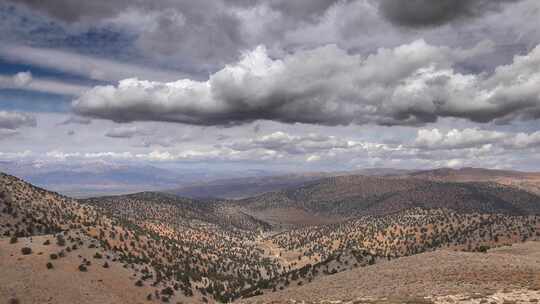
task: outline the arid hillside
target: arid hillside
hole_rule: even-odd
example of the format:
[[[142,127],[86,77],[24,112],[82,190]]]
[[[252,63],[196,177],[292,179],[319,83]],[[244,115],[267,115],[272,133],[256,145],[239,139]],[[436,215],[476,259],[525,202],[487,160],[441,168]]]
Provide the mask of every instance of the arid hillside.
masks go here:
[[[429,252],[379,263],[371,266],[338,273],[315,280],[308,284],[293,284],[287,289],[273,293],[269,293],[241,301],[245,303],[368,303],[376,304],[421,303],[425,304],[438,303],[537,303],[540,299],[540,242],[526,242],[526,243],[492,249],[485,253],[444,250]]]
[[[406,178],[410,177],[435,181],[464,182],[484,182],[488,181],[495,182],[506,185],[510,185],[536,194],[540,194],[540,173],[534,172],[526,172],[506,170],[492,170],[480,168],[464,168],[458,169],[442,168],[440,169],[421,171],[401,175]]]
[[[235,202],[235,204],[245,209],[248,213],[279,226],[329,223],[364,215],[384,215],[412,208],[445,208],[464,213],[474,212],[479,213],[501,213],[515,215],[540,214],[540,197],[534,194],[518,188],[494,182],[447,182],[413,178],[364,176],[360,175],[349,175],[329,178],[300,187],[269,193]]]
[[[7,275],[1,278],[0,296],[14,303],[50,302],[55,303],[133,303],[152,302],[193,303],[242,301],[262,296],[280,303],[302,286],[311,286],[348,273],[367,272],[408,259],[424,254],[492,257],[482,253],[499,247],[537,240],[540,236],[540,219],[536,211],[540,201],[536,195],[513,187],[490,182],[443,182],[401,177],[372,177],[352,175],[329,178],[298,187],[237,201],[225,200],[194,200],[161,193],[151,192],[77,200],[33,186],[16,177],[0,174],[0,266]],[[455,290],[434,287],[432,294],[444,294]],[[361,291],[364,283],[351,281],[343,284],[357,284]]]

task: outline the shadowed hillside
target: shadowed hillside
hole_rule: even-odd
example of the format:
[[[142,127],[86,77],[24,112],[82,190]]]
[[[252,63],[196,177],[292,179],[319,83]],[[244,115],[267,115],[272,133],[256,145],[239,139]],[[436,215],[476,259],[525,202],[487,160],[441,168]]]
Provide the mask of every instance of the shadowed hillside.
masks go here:
[[[424,208],[448,208],[458,212],[499,213],[516,215],[535,214],[540,214],[540,197],[532,193],[513,187],[492,182],[477,182],[465,183],[445,182],[411,178],[376,177],[358,176],[353,175],[328,178],[308,185],[276,192],[267,193],[256,197],[238,201],[237,204],[252,213],[270,221],[269,214],[278,213],[282,210],[289,210],[289,214],[300,213],[307,217],[311,216],[315,223],[319,217],[334,218],[337,222],[341,219],[364,215],[380,215],[392,213],[411,208],[419,207]],[[294,224],[294,216],[284,216],[281,223]]]

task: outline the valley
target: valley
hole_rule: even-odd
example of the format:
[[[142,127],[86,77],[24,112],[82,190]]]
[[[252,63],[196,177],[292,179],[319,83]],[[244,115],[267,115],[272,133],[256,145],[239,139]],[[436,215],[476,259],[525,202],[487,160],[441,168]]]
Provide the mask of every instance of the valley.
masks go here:
[[[36,187],[16,177],[0,174],[0,268],[7,273],[0,285],[1,297],[24,303],[46,302],[57,303],[142,303],[150,302],[190,303],[213,302],[279,303],[289,301],[309,301],[398,298],[402,296],[431,297],[429,301],[443,301],[445,296],[472,294],[488,285],[493,295],[511,285],[516,292],[540,287],[534,268],[540,245],[540,197],[535,193],[496,178],[452,179],[432,178],[436,173],[412,175],[364,175],[350,174],[320,178],[298,185],[242,199],[180,197],[170,193],[144,192],[124,195],[74,199]],[[510,262],[516,254],[528,260],[522,264]],[[499,275],[502,282],[491,279]],[[313,290],[328,290],[322,294]]]

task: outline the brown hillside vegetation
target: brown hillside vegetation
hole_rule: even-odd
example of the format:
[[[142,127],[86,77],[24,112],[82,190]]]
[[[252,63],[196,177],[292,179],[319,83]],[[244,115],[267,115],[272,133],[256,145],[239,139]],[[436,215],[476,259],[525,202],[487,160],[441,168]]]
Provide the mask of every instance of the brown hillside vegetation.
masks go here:
[[[525,172],[505,170],[491,170],[480,168],[464,168],[458,169],[443,168],[432,170],[420,171],[403,175],[403,177],[408,178],[410,177],[438,181],[463,182],[480,182],[491,181],[506,185],[510,185],[536,194],[540,194],[540,173],[534,172]]]
[[[312,303],[378,303],[536,303],[540,298],[540,242],[529,242],[508,247],[503,247],[491,250],[487,253],[473,253],[444,250],[419,254],[376,264],[372,266],[339,273],[321,278],[303,286],[293,285],[285,290],[267,294],[242,301],[242,303],[290,303],[294,301]],[[514,301],[525,293],[526,302]],[[461,300],[447,301],[452,298]]]
[[[0,293],[3,303],[7,303],[7,299],[17,299],[22,303],[143,303],[148,293],[153,293],[153,289],[148,286],[138,288],[134,284],[138,279],[135,271],[129,268],[124,268],[121,263],[112,261],[111,255],[102,249],[88,248],[91,241],[85,237],[78,249],[66,252],[65,247],[57,246],[55,235],[44,235],[28,238],[19,238],[16,244],[9,244],[8,238],[0,239],[0,268],[2,272],[0,279]],[[84,263],[85,259],[91,263],[84,273],[77,268]],[[32,254],[23,256],[20,250],[24,247],[31,248]],[[96,252],[100,253],[102,259],[95,259]],[[59,257],[58,253],[64,249],[64,257]],[[47,263],[51,263],[52,269],[47,269]],[[42,245],[48,240],[50,245]],[[51,260],[51,256],[58,256]],[[106,262],[108,267],[104,268]]]
[[[532,193],[513,187],[492,182],[447,182],[410,178],[380,177],[351,175],[328,178],[302,187],[269,193],[255,197],[235,202],[238,206],[255,216],[268,220],[277,225],[284,224],[293,224],[295,218],[284,217],[281,221],[268,218],[268,214],[277,213],[281,210],[295,210],[300,213],[304,212],[312,217],[314,222],[320,216],[337,221],[358,216],[369,215],[382,215],[397,212],[411,208],[445,208],[464,213],[472,212],[483,213],[500,213],[516,215],[540,214],[540,197]]]
[[[8,275],[1,279],[0,297],[22,303],[48,301],[52,303],[133,303],[148,302],[193,303],[238,301],[273,293],[286,295],[288,291],[340,276],[346,273],[376,271],[403,260],[413,263],[418,254],[453,255],[468,257],[471,252],[484,252],[489,249],[539,239],[540,219],[536,214],[539,203],[538,196],[516,188],[495,183],[462,182],[458,183],[433,181],[412,178],[349,176],[331,178],[299,187],[238,201],[185,199],[168,194],[150,192],[77,200],[38,188],[12,176],[0,174],[0,255],[2,268]],[[453,291],[442,286],[439,294]],[[491,255],[477,255],[491,259]]]

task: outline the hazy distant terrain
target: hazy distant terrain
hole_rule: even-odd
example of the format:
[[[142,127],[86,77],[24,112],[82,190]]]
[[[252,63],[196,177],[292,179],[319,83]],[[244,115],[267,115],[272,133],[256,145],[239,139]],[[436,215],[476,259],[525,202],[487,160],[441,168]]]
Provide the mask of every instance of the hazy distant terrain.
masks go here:
[[[203,182],[181,187],[167,191],[181,196],[195,198],[209,198],[238,199],[245,198],[268,192],[298,187],[302,185],[311,183],[325,178],[334,176],[351,175],[382,176],[386,176],[406,174],[412,171],[408,170],[403,170],[387,168],[373,168],[346,172],[319,172],[264,176],[258,177],[257,176],[242,178],[235,178]]]
[[[67,195],[75,197],[88,197],[104,195],[115,195],[146,191],[163,191],[176,194],[180,196],[194,198],[218,198],[233,199],[244,198],[267,192],[296,187],[308,182],[331,176],[355,174],[372,175],[389,175],[404,174],[411,171],[386,168],[365,169],[347,172],[314,172],[291,174],[282,174],[270,171],[259,170],[231,171],[194,169],[189,171],[181,169],[164,169],[152,166],[118,165],[107,162],[89,162],[78,164],[27,162],[11,162],[5,161],[0,163],[0,171],[21,177],[33,184]]]
[[[184,185],[179,192],[184,192],[189,197],[213,197],[213,195],[205,196],[201,193],[217,193],[216,197],[222,197],[221,194],[230,192],[235,193],[234,186],[235,180],[238,193],[259,192],[251,189],[254,184],[246,184],[241,181],[262,178],[261,189],[268,188],[274,189],[271,185],[265,186],[264,179],[275,174],[275,173],[258,170],[233,171],[192,169],[194,170],[164,169],[152,166],[118,165],[107,162],[89,162],[78,164],[27,162],[6,162],[0,162],[0,171],[12,174],[21,177],[34,184],[63,194],[75,197],[89,197],[93,196],[126,194],[144,191],[167,191]],[[211,182],[221,178],[227,178],[227,183],[230,179],[233,184],[220,187],[220,181]],[[277,183],[288,186],[287,181]],[[208,186],[187,186],[195,184]],[[239,178],[240,176],[249,178]]]

